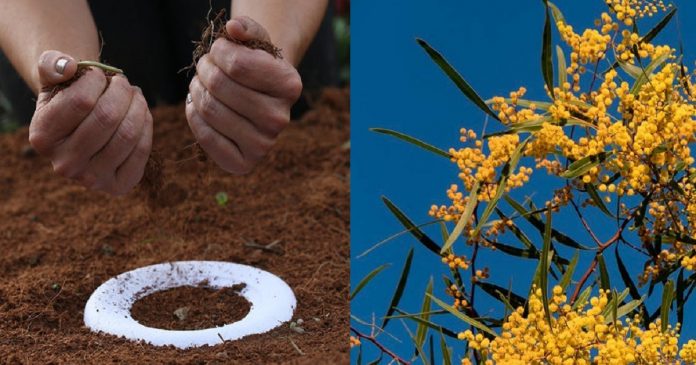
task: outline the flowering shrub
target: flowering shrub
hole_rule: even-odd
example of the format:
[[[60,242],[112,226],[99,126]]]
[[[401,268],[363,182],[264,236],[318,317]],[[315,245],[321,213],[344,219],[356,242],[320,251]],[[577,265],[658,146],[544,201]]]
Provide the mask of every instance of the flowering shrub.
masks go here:
[[[677,9],[660,1],[634,0],[606,0],[607,10],[601,14],[592,28],[577,32],[554,3],[547,2],[541,66],[548,101],[527,100],[525,87],[484,101],[443,57],[422,39],[418,43],[473,103],[503,125],[504,131],[480,136],[473,129],[460,129],[461,147],[446,151],[395,131],[377,128],[373,131],[394,136],[451,160],[459,168],[458,180],[446,190],[447,204],[432,205],[428,214],[443,226],[442,245],[429,237],[387,198],[384,203],[414,237],[439,258],[452,275],[445,280],[446,301],[436,298],[431,280],[420,313],[412,314],[397,309],[414,254],[410,252],[381,327],[373,323],[369,335],[353,326],[351,344],[362,347],[366,340],[398,364],[417,359],[429,364],[422,348],[429,329],[443,337],[441,349],[446,364],[454,357],[444,340],[445,334],[463,341],[461,364],[696,364],[696,341],[690,340],[679,347],[678,341],[685,305],[696,285],[696,162],[690,150],[696,140],[696,86],[677,49],[652,42],[673,17]],[[475,261],[481,248],[539,261],[528,296],[520,295],[489,282],[489,269]],[[408,360],[387,349],[377,338],[397,310],[400,318],[413,320],[418,326],[414,339],[416,358]],[[540,172],[556,177],[562,184],[550,194],[543,208],[517,202],[508,193],[529,183]],[[588,247],[552,227],[552,216],[563,209],[573,213],[596,245]],[[473,296],[477,287],[502,302],[508,313],[501,320],[480,315]],[[617,227],[610,239],[601,241],[585,217],[589,209],[606,215]],[[638,275],[629,273],[620,256],[618,246],[629,247],[645,256],[644,271]],[[454,331],[431,320],[433,302],[470,329]],[[614,248],[617,268],[626,287],[621,293],[611,287],[604,252]],[[659,284],[663,288],[661,306],[650,314],[645,301]],[[522,224],[530,224],[544,237],[540,248],[522,231]],[[663,16],[650,31],[642,35],[637,28],[641,18]],[[356,285],[351,295],[353,299],[385,266],[379,267]],[[581,251],[593,256],[582,276],[575,275]],[[503,244],[497,239],[507,233],[518,239],[522,247]],[[554,23],[563,43],[555,47],[555,68],[551,38]],[[571,261],[561,256],[556,244],[577,250]],[[670,313],[675,311],[677,319],[670,325]],[[506,214],[502,201],[513,210]],[[550,279],[557,282],[549,293]],[[588,281],[595,272],[598,281]],[[468,272],[471,281],[462,280]],[[370,325],[356,318],[357,324]],[[445,229],[450,221],[454,228]]]

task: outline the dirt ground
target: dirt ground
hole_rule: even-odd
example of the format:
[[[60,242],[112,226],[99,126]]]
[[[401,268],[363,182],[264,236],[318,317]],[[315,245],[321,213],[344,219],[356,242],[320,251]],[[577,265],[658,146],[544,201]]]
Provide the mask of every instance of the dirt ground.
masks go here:
[[[94,364],[98,363],[227,364],[319,364],[348,363],[349,209],[349,91],[327,89],[312,111],[288,128],[269,157],[251,175],[238,177],[223,173],[210,162],[194,158],[193,139],[181,106],[155,109],[155,146],[164,161],[164,185],[159,203],[151,207],[143,190],[119,199],[89,191],[54,175],[48,162],[27,150],[27,129],[0,137],[0,329],[0,364]],[[280,276],[294,290],[298,302],[293,321],[302,320],[303,333],[286,324],[270,332],[211,347],[186,350],[160,348],[91,332],[82,324],[83,308],[91,292],[109,278],[138,267],[175,260],[220,260],[252,265]],[[227,193],[227,204],[218,204],[216,194]],[[280,240],[271,251],[256,248]]]

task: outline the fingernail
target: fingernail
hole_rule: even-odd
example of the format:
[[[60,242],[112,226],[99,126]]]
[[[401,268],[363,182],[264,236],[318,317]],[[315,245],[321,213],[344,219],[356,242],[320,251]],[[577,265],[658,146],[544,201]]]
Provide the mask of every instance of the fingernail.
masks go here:
[[[188,93],[186,97],[186,104],[190,104],[192,101],[192,97],[190,93]]]
[[[240,19],[237,19],[233,20],[233,21],[241,25],[241,26],[246,32],[248,29],[246,23],[244,22]]]
[[[69,60],[66,58],[61,58],[59,59],[58,59],[55,65],[56,72],[57,72],[62,75],[64,73],[66,65],[68,64]]]

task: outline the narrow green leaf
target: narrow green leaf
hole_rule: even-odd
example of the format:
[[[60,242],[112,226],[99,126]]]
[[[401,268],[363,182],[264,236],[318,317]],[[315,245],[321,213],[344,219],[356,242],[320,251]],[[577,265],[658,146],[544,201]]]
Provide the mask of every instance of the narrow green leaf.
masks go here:
[[[676,296],[677,322],[683,324],[684,322],[684,306],[686,301],[684,296],[686,285],[684,278],[684,269],[682,268],[679,273],[677,280],[676,289]]]
[[[554,97],[554,77],[553,72],[552,49],[552,35],[550,13],[548,2],[545,0],[545,21],[542,44],[541,65],[542,74],[546,85],[551,96]]]
[[[619,320],[632,312],[642,305],[645,298],[645,296],[637,300],[633,300],[618,308],[615,314],[615,318],[608,317],[605,321],[605,323],[609,323],[614,321],[614,319]]]
[[[636,286],[627,270],[627,269],[621,257],[620,253],[618,249],[618,244],[615,247],[615,256],[617,264],[618,269],[621,277],[624,283],[629,290],[631,296],[635,301],[641,297],[638,291]]]
[[[564,292],[571,282],[572,278],[573,275],[579,259],[579,252],[580,251],[576,250],[574,255],[569,264],[564,274],[559,283],[559,284],[564,290]]]
[[[480,330],[493,336],[494,337],[498,336],[494,331],[480,322],[464,314],[458,310],[447,304],[435,297],[431,296],[433,300],[437,305],[446,310],[452,314],[459,319],[472,326]]]
[[[496,120],[500,120],[496,114],[488,107],[480,96],[476,92],[439,52],[433,48],[425,41],[417,37],[417,42],[427,53],[430,57],[455,84],[464,94],[466,97],[487,114]]]
[[[362,355],[363,347],[361,346],[359,346],[357,358],[356,363],[358,365],[362,365]]]
[[[557,45],[556,47],[556,51],[558,63],[557,70],[558,68],[558,84],[560,89],[563,90],[563,86],[567,81],[567,68],[565,56],[562,48]],[[553,4],[549,3],[549,4],[550,7]]]
[[[398,219],[401,223],[421,244],[431,251],[439,255],[440,255],[440,249],[439,245],[428,236],[409,219],[396,205],[387,198],[383,196],[382,199],[383,202],[394,216]]]
[[[606,265],[603,255],[601,253],[597,255],[598,265],[599,263],[600,279],[600,287],[604,290],[611,290],[611,285]]]
[[[516,105],[521,107],[530,108],[533,103],[535,107],[540,110],[547,111],[553,104],[553,103],[541,101],[522,99],[517,99]],[[493,103],[494,98],[485,100],[485,104],[489,105]],[[512,98],[505,98],[503,99],[507,104],[512,104]]]
[[[485,291],[489,295],[499,300],[503,301],[503,303],[510,306],[514,310],[519,307],[524,307],[526,302],[525,298],[515,293],[508,289],[503,288],[499,286],[488,282],[476,281],[475,284]]]
[[[452,355],[451,354],[450,348],[448,348],[443,334],[444,333],[440,332],[440,346],[442,354],[443,360],[443,365],[452,365],[451,360]]]
[[[640,43],[650,43],[659,33],[670,21],[675,14],[677,10],[676,6],[669,12],[665,16],[660,22],[640,39]]]
[[[558,7],[550,1],[546,1],[551,11],[554,21],[554,23],[558,23],[559,21],[564,23],[566,22],[564,17],[562,13]]]
[[[581,176],[585,174],[594,167],[605,161],[610,154],[606,152],[601,152],[595,155],[585,157],[570,164],[567,170],[559,176],[570,179],[575,178]]]
[[[349,299],[354,299],[361,290],[378,274],[383,270],[389,266],[388,264],[383,264],[373,270],[369,273],[357,284],[355,288],[350,294]]]
[[[520,159],[522,157],[522,153],[529,139],[529,137],[518,145],[510,156],[510,160],[506,163],[502,171],[501,176],[498,182],[498,186],[494,197],[489,201],[480,218],[472,236],[477,236],[480,231],[482,226],[487,222],[494,209],[505,191],[507,181],[510,175],[516,169]]]
[[[543,246],[539,263],[540,277],[539,283],[542,293],[542,300],[548,324],[552,327],[551,314],[549,307],[548,288],[548,278],[549,256],[554,254],[551,250],[551,230],[552,218],[551,211],[547,211],[546,227],[543,238]]]
[[[447,152],[439,148],[413,137],[400,132],[388,129],[380,128],[370,128],[370,131],[391,136],[399,139],[409,143],[440,156],[447,158],[451,158],[451,155]]]
[[[588,286],[580,293],[571,307],[574,311],[575,310],[579,308],[583,308],[587,303],[590,297],[592,289],[592,286]]]
[[[509,255],[518,257],[522,258],[535,259],[539,259],[540,255],[539,251],[534,249],[524,249],[508,245],[498,242],[493,241],[489,241],[490,244],[500,251]],[[569,261],[561,257],[554,256],[553,260],[558,263],[562,265],[568,265]]]
[[[411,320],[420,324],[421,323],[428,327],[441,333],[443,333],[449,337],[453,338],[457,338],[457,333],[449,329],[434,323],[434,322],[428,320],[424,320],[421,316],[423,314],[410,314],[397,309],[398,313],[404,313],[401,315],[395,316],[391,316],[392,319],[401,318],[407,319]],[[450,313],[443,310],[444,313]]]
[[[447,241],[449,237],[449,233],[447,229],[447,227],[444,221],[440,221],[440,229],[442,238],[442,242],[446,242]],[[439,254],[439,249],[437,253]]]
[[[464,229],[467,225],[471,219],[474,209],[478,201],[479,181],[476,181],[470,192],[469,199],[465,207],[465,211],[461,215],[460,219],[451,233],[448,239],[440,251],[440,255],[446,253],[450,249],[453,244],[461,235]]]
[[[657,58],[652,61],[643,71],[638,79],[634,83],[630,91],[631,94],[637,95],[643,85],[647,83],[655,70],[671,57],[671,54],[668,53]]]
[[[421,308],[421,312],[423,313],[421,317],[424,321],[428,321],[430,317],[429,312],[431,308],[431,297],[428,295],[432,295],[433,287],[433,281],[432,277],[431,277],[427,286],[426,289]],[[418,345],[422,347],[424,343],[425,339],[427,335],[428,328],[424,323],[419,323],[416,332],[416,341]]]
[[[376,365],[381,364],[384,353],[382,352],[381,351],[379,357],[375,360],[367,364],[370,365]]]
[[[599,195],[594,185],[592,184],[584,184],[588,194],[594,203],[594,205],[598,207],[603,213],[612,218],[615,216],[609,211],[604,202]]]
[[[391,319],[387,318],[392,314],[399,303],[404,291],[408,278],[413,257],[414,250],[415,249],[411,248],[408,253],[402,272],[393,295],[381,326],[383,330]]]
[[[674,296],[674,284],[672,280],[668,280],[664,285],[663,289],[663,293],[661,305],[660,309],[661,327],[662,332],[666,331],[669,324],[669,313],[671,308],[671,304]]]
[[[545,227],[544,223],[539,219],[534,216],[533,212],[529,212],[521,205],[511,197],[506,194],[504,198],[508,204],[530,223],[540,232],[543,234]],[[564,234],[552,228],[552,237],[559,243],[569,247],[584,250],[590,250],[590,248],[580,244],[576,241]]]
[[[641,68],[632,64],[623,62],[618,62],[618,64],[622,69],[625,72],[634,79],[634,80],[639,78],[642,75],[643,71]]]

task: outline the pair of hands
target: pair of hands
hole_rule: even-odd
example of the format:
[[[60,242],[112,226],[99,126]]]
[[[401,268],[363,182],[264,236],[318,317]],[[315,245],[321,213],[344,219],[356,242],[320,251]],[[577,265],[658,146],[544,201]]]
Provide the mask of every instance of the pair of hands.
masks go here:
[[[40,91],[35,112],[30,125],[29,141],[36,150],[50,159],[56,173],[78,181],[86,187],[118,195],[126,194],[141,180],[152,146],[153,120],[142,92],[122,75],[113,76],[109,84],[101,69],[92,69],[51,99],[48,91]],[[290,109],[301,93],[302,85],[299,75],[292,65],[261,50],[253,50],[224,39],[217,39],[209,52],[196,65],[197,74],[190,83],[190,96],[187,101],[186,116],[193,134],[210,158],[226,171],[236,174],[248,173],[260,159],[266,155],[290,120]],[[71,57],[57,51],[46,51],[39,57],[38,74],[42,86],[48,88],[72,78],[77,70],[77,62]],[[269,36],[264,28],[249,18],[240,16],[226,23],[228,34],[241,41],[255,39],[270,41]]]

